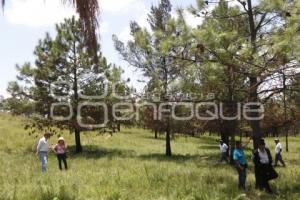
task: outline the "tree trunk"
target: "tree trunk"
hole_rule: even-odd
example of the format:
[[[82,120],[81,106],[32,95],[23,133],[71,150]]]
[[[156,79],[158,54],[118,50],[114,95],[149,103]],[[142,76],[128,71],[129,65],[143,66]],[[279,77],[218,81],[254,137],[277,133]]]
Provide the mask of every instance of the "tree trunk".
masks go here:
[[[168,113],[166,117],[165,115],[166,121],[166,156],[172,156],[171,145],[171,125],[170,123],[171,113]],[[169,102],[169,98],[167,97],[168,93],[168,79],[169,81],[168,72],[169,74],[166,64],[166,59],[164,56],[162,60],[162,63],[164,67],[164,85],[163,87],[164,91],[162,98],[164,101],[165,102]],[[171,112],[171,108],[170,105],[167,105],[168,110]]]
[[[286,134],[286,139],[285,137],[286,141],[286,152],[290,151],[289,150],[288,136],[288,130],[289,129],[285,128]]]
[[[234,164],[233,155],[233,151],[235,147],[235,138],[237,127],[237,122],[236,120],[232,120],[228,122],[228,133],[229,131],[228,135],[230,136],[230,147],[231,145],[230,152],[230,163],[233,164]]]
[[[230,164],[234,164],[233,156],[233,152],[235,148],[235,135],[233,134],[231,134],[230,141]]]
[[[258,145],[262,137],[261,132],[260,124],[260,120],[251,120],[250,123],[252,129],[253,145],[254,149],[258,149]],[[258,102],[257,84],[257,78],[255,77],[251,77],[250,80],[250,100],[253,102]],[[251,115],[251,117],[259,118],[259,113],[257,112],[252,112]],[[258,107],[257,105],[253,105],[252,104],[251,109],[258,109]]]
[[[117,124],[117,128],[119,133],[121,130],[121,124],[118,120]]]
[[[82,152],[82,148],[80,136],[80,130],[79,125],[77,120],[78,114],[77,110],[79,102],[78,87],[78,83],[77,64],[77,60],[76,45],[74,41],[73,46],[74,59],[73,68],[73,77],[74,75],[73,84],[73,90],[74,94],[73,107],[73,118],[72,120],[73,126],[75,130],[75,139],[76,149],[76,153],[80,153]]]
[[[225,131],[221,131],[221,139],[225,144],[229,145],[229,134],[224,132]]]
[[[170,134],[171,136],[170,129],[170,123],[168,118],[166,133],[166,156],[172,156],[171,145],[171,141]]]
[[[81,153],[82,152],[82,148],[80,136],[80,130],[76,129],[75,130],[75,139],[76,149],[76,153]]]
[[[250,34],[252,50],[252,55],[253,55],[257,53],[257,47],[256,43],[257,37],[257,31],[255,23],[255,17],[253,12],[252,1],[253,0],[247,0],[247,4],[248,8],[247,11],[249,23]],[[250,123],[252,129],[253,145],[254,149],[256,149],[261,138],[260,121],[261,120],[251,120]],[[250,83],[250,101],[254,102],[258,102],[258,88],[257,83],[258,85],[257,79],[257,75],[256,73],[252,73],[249,77]],[[253,112],[251,117],[258,117],[259,113],[257,112]],[[257,106],[251,106],[251,109],[257,109]]]
[[[289,150],[288,139],[288,130],[286,122],[287,122],[287,108],[286,93],[286,77],[284,73],[285,72],[281,72],[283,73],[283,95],[284,111],[285,125],[284,127],[286,139],[286,152],[290,151]]]

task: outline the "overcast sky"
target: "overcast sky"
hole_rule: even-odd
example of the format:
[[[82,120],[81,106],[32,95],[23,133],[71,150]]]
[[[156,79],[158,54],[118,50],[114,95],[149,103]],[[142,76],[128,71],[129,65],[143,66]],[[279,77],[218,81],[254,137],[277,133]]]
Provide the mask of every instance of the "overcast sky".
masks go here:
[[[43,38],[48,31],[53,37],[55,35],[54,28],[55,23],[61,22],[64,18],[69,17],[75,14],[73,7],[69,5],[62,5],[60,0],[8,0],[4,11],[0,16],[0,67],[1,71],[0,76],[0,95],[7,96],[6,88],[9,81],[15,80],[16,73],[15,65],[30,61],[34,61],[33,51],[39,39]],[[114,48],[112,40],[112,34],[116,34],[122,41],[126,41],[130,38],[129,31],[129,21],[134,20],[143,26],[147,26],[147,15],[152,4],[157,5],[160,0],[100,0],[101,9],[100,24],[101,48],[104,55],[108,60],[121,66],[125,72],[123,76],[124,79],[130,78],[132,87],[133,86],[141,90],[142,86],[137,81],[140,77],[136,71],[122,60]],[[195,4],[195,0],[171,0],[174,9],[178,7],[187,7],[188,5]],[[198,24],[200,20],[195,18],[187,14],[188,23],[192,25]]]

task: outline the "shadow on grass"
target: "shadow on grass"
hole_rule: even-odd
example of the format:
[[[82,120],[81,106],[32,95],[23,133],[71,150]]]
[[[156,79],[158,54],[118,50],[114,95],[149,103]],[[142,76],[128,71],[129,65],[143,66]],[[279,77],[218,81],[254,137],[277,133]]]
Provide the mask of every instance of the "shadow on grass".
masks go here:
[[[136,154],[137,153],[133,150],[118,149],[116,148],[113,149],[100,147],[95,145],[91,145],[83,146],[83,152],[78,154],[79,153],[75,153],[75,147],[74,145],[72,146],[68,146],[69,151],[69,155],[74,158],[76,158],[80,157],[98,159],[106,157],[110,158],[115,157],[123,158],[134,157]]]
[[[130,130],[124,129],[123,130],[122,129],[120,133],[122,134],[126,134],[133,135],[137,133]]]
[[[149,160],[164,161],[171,162],[182,163],[187,161],[191,161],[197,163],[201,163],[205,164],[208,163],[212,163],[212,164],[216,163],[216,160],[218,160],[218,155],[216,154],[214,154],[199,155],[195,154],[191,155],[189,154],[185,155],[175,154],[171,156],[167,156],[163,154],[142,154],[144,155],[139,155],[138,158],[142,160]]]
[[[206,144],[218,146],[219,144],[219,138],[215,138],[215,140],[212,136],[202,135],[196,135],[195,138],[199,139],[200,142]]]
[[[113,158],[133,158],[143,160],[154,160],[158,162],[170,162],[183,163],[187,161],[189,161],[193,162],[197,164],[209,164],[207,163],[215,164],[216,162],[219,158],[219,154],[217,154],[211,153],[202,155],[194,154],[188,154],[184,155],[178,154],[174,154],[170,157],[163,154],[154,153],[138,155],[134,150],[130,150],[114,148],[113,149],[100,147],[95,145],[93,145],[83,146],[83,152],[79,154],[75,154],[75,146],[73,145],[68,147],[69,151],[68,155],[72,158],[83,158],[90,159]]]
[[[154,136],[154,132],[153,135],[147,135],[142,138],[144,138],[154,140],[161,141],[159,140],[164,141],[165,141],[165,138],[161,135],[162,136],[158,136],[158,138],[155,138]]]
[[[216,145],[202,145],[197,147],[199,148],[197,149],[210,150],[217,150],[220,148]]]

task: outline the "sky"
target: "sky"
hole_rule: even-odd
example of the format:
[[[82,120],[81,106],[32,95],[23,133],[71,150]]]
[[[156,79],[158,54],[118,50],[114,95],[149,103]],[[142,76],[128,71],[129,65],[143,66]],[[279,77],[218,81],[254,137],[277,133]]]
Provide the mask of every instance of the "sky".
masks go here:
[[[16,70],[16,64],[22,64],[26,62],[34,62],[35,58],[32,52],[40,39],[44,38],[47,31],[53,38],[55,35],[55,24],[61,22],[65,18],[70,17],[75,14],[74,8],[70,5],[62,5],[61,0],[7,0],[4,12],[0,11],[0,67],[1,71],[0,76],[0,95],[7,97],[8,93],[6,91],[8,82],[16,80],[17,71]],[[130,39],[129,28],[130,21],[135,20],[143,27],[147,27],[147,15],[150,11],[151,5],[157,5],[160,0],[100,0],[101,14],[99,17],[100,21],[100,29],[99,34],[102,53],[110,63],[115,63],[124,69],[123,79],[131,78],[130,85],[140,90],[144,87],[138,80],[141,78],[141,73],[123,61],[114,47],[112,40],[112,34],[117,35],[119,39],[125,42]],[[171,0],[175,14],[175,9],[179,7],[185,8],[190,5],[195,4],[196,0]],[[200,20],[186,13],[186,18],[191,27],[199,24]]]

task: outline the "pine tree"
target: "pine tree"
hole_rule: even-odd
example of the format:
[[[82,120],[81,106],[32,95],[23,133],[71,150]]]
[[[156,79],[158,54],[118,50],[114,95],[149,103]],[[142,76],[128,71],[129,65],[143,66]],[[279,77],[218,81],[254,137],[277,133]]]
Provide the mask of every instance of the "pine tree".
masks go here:
[[[257,103],[265,103],[273,96],[284,91],[277,87],[269,87],[270,79],[280,72],[290,69],[296,68],[298,65],[297,59],[299,59],[299,47],[296,45],[299,40],[297,33],[297,21],[298,17],[299,4],[295,1],[291,1],[287,3],[283,1],[259,1],[253,6],[254,1],[250,0],[245,1],[237,0],[238,6],[233,6],[224,0],[220,0],[215,8],[211,12],[208,8],[211,2],[207,1],[198,0],[197,8],[191,7],[189,10],[197,17],[201,17],[205,20],[194,32],[195,37],[190,40],[195,39],[205,51],[198,59],[184,57],[180,59],[189,59],[197,62],[204,63],[208,62],[217,63],[222,66],[227,66],[229,74],[226,78],[228,80],[232,75],[245,80],[243,85],[247,84],[247,91],[246,91],[248,102]],[[254,140],[254,148],[256,148],[261,137],[263,137],[260,125],[261,121],[260,119],[259,106],[253,104],[249,109],[258,111],[251,113],[251,117],[258,120],[249,120],[252,130],[252,136]],[[228,94],[234,94],[232,89],[227,91]],[[234,83],[234,81],[229,82]]]
[[[18,86],[18,89],[20,96],[30,99],[34,104],[34,112],[36,116],[30,128],[47,129],[55,132],[54,126],[63,129],[68,129],[75,134],[76,152],[81,153],[82,147],[80,138],[81,132],[87,130],[89,127],[82,127],[78,120],[82,121],[89,124],[96,124],[104,121],[104,117],[102,108],[95,107],[82,109],[81,116],[79,116],[78,107],[82,102],[93,102],[96,100],[82,98],[80,94],[92,96],[98,95],[99,96],[104,93],[104,83],[110,81],[105,77],[109,77],[111,65],[107,63],[106,59],[102,56],[98,46],[97,54],[99,58],[97,63],[89,53],[85,43],[86,38],[79,22],[74,17],[70,19],[66,19],[63,23],[56,25],[57,36],[53,39],[47,33],[45,38],[40,41],[34,52],[36,59],[34,66],[28,63],[18,67],[19,71],[18,80],[23,82],[23,86]],[[68,116],[70,113],[74,113],[70,119],[61,121],[56,119]],[[64,102],[67,106],[53,107],[54,103],[60,103]],[[121,76],[115,76],[116,81],[120,81]],[[115,65],[114,71],[121,71]],[[106,96],[103,100],[105,102],[109,101]],[[97,67],[98,74],[93,70]],[[53,118],[53,114],[58,117]],[[111,124],[110,128],[115,124]]]
[[[131,34],[133,36],[133,40],[128,42],[126,45],[115,36],[113,37],[116,49],[124,59],[126,61],[131,65],[143,71],[144,76],[150,79],[148,83],[148,88],[152,90],[147,92],[154,92],[159,94],[161,103],[169,101],[168,96],[170,85],[177,77],[180,70],[180,68],[172,57],[172,50],[170,44],[177,34],[177,29],[174,25],[175,21],[171,16],[172,7],[169,0],[161,0],[158,6],[152,6],[150,13],[148,16],[148,22],[152,30],[148,30],[139,26],[136,22],[130,22]],[[171,123],[170,116],[165,116],[163,120],[166,134],[166,156],[172,156],[171,145]]]

